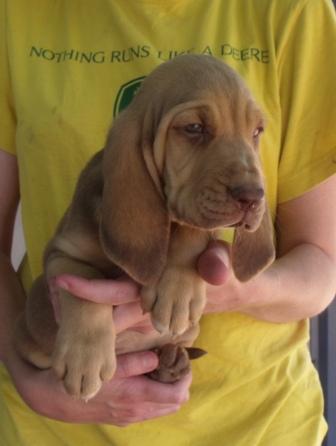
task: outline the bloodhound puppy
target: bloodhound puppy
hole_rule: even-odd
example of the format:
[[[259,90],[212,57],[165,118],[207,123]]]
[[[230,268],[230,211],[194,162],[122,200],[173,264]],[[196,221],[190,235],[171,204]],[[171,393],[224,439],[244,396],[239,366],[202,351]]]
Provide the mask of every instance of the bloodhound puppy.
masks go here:
[[[16,333],[16,346],[23,357],[40,368],[53,368],[70,394],[87,400],[97,393],[103,382],[112,378],[116,368],[116,353],[157,348],[161,351],[161,365],[152,377],[166,382],[173,381],[188,370],[188,359],[185,347],[191,346],[198,334],[198,324],[206,302],[206,285],[196,272],[197,259],[217,230],[227,227],[236,227],[232,250],[232,262],[234,273],[239,280],[246,281],[269,265],[274,257],[272,222],[265,202],[264,182],[258,154],[258,139],[264,125],[262,114],[241,78],[224,63],[209,56],[184,55],[161,65],[148,76],[131,104],[114,122],[108,136],[105,148],[91,159],[81,174],[71,203],[45,251],[43,275],[36,280],[29,295],[25,312],[18,322]],[[117,278],[123,271],[141,285],[141,303],[144,310],[150,313],[156,332],[148,336],[129,330],[116,336],[110,306],[81,300],[64,289],[59,289],[60,319],[56,324],[50,302],[48,286],[54,277],[66,272],[88,278]]]

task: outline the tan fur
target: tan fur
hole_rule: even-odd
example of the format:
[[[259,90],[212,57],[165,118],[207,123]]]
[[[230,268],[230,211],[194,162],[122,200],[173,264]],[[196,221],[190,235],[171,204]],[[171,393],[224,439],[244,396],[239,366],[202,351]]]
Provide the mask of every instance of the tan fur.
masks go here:
[[[117,353],[154,348],[172,342],[186,346],[191,345],[198,334],[198,323],[206,303],[206,285],[196,272],[197,259],[216,230],[228,226],[237,226],[232,252],[233,269],[238,279],[247,280],[267,266],[274,258],[271,221],[262,192],[264,187],[255,132],[263,123],[263,117],[244,83],[232,69],[210,56],[180,56],[157,68],[146,80],[132,103],[116,120],[109,134],[105,149],[94,156],[80,176],[73,199],[45,253],[44,274],[34,285],[28,299],[26,312],[18,324],[16,345],[22,355],[37,366],[43,368],[52,366],[70,394],[87,400],[97,393],[103,381],[110,379],[114,373]],[[142,285],[141,296],[143,309],[151,312],[152,321],[158,332],[146,335],[130,331],[122,333],[115,339],[111,307],[82,300],[63,290],[59,290],[61,314],[58,330],[47,294],[51,278],[63,273],[71,273],[87,278],[115,278],[123,270]]]

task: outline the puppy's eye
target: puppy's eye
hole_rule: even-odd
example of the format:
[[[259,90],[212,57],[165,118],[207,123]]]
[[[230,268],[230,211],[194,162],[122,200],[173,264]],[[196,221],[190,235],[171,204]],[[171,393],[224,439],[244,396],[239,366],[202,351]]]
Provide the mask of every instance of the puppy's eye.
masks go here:
[[[261,126],[260,126],[256,128],[253,133],[253,138],[258,138],[258,137],[264,130],[265,129]]]
[[[205,132],[205,128],[202,124],[198,123],[193,123],[189,124],[184,127],[184,131],[189,134],[194,135],[199,135],[204,133]]]

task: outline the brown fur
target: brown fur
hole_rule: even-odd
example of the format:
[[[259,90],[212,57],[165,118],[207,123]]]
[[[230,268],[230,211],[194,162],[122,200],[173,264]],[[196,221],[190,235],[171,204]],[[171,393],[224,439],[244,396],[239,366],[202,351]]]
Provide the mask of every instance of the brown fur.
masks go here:
[[[198,334],[198,325],[206,300],[206,285],[196,272],[197,259],[216,230],[228,226],[236,226],[236,234],[232,249],[233,269],[238,279],[247,280],[267,266],[274,258],[271,222],[263,193],[264,186],[258,154],[256,129],[263,126],[263,117],[245,85],[235,72],[223,63],[209,56],[180,56],[157,68],[146,80],[132,103],[116,120],[109,134],[105,149],[94,156],[80,176],[73,199],[45,252],[43,276],[36,281],[28,299],[26,312],[18,323],[16,346],[24,357],[41,368],[52,366],[70,394],[87,399],[97,393],[103,381],[111,379],[115,370],[115,354],[158,347],[172,342],[184,346],[190,346]],[[59,290],[61,317],[58,330],[47,294],[49,281],[59,274],[70,273],[89,278],[115,278],[122,270],[142,285],[141,300],[144,310],[150,311],[153,323],[158,332],[148,335],[127,331],[115,337],[111,307],[79,299],[64,290]],[[169,363],[175,357],[170,346],[163,355]],[[185,358],[180,363],[185,369]]]

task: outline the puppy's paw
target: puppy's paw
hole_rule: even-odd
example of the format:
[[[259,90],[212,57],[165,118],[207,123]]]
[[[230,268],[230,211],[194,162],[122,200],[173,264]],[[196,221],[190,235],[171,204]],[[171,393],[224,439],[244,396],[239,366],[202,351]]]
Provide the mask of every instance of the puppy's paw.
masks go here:
[[[190,362],[188,353],[187,349],[181,346],[172,344],[167,344],[162,347],[155,350],[159,357],[159,365],[157,369],[147,375],[153,379],[160,382],[167,383],[171,383],[175,382],[179,380],[184,376],[189,373],[190,369]]]
[[[57,336],[56,342],[52,358],[52,366],[57,376],[62,380],[67,393],[74,397],[87,401],[96,395],[100,389],[103,382],[109,380],[113,377],[116,367],[114,336],[113,330],[106,327],[93,330],[71,333],[60,330]]]
[[[198,323],[203,311],[206,302],[205,283],[194,271],[175,267],[171,267],[166,269],[155,287],[144,287],[141,292],[143,311],[150,311],[153,325],[161,333],[168,333],[175,337],[182,334],[192,326]]]

